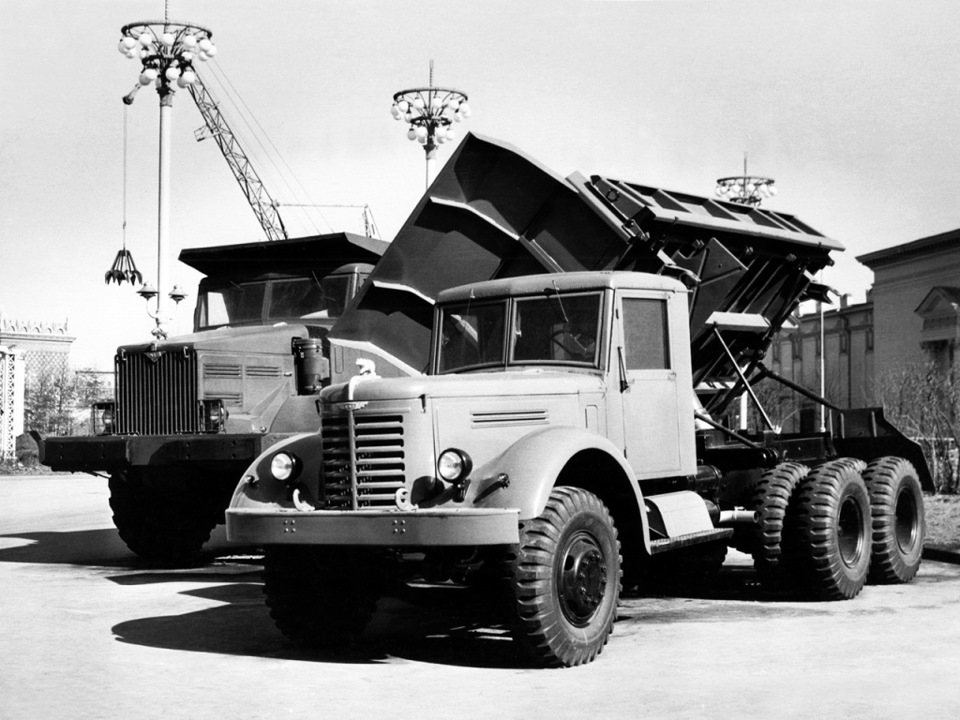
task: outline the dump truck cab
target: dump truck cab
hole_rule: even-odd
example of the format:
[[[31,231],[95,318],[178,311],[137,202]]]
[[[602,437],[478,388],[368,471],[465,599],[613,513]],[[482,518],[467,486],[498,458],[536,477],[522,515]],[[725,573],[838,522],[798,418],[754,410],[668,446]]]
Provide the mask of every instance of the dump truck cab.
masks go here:
[[[122,345],[114,356],[114,397],[95,404],[90,435],[38,438],[40,461],[55,470],[100,473],[109,476],[114,522],[127,545],[145,560],[165,564],[192,563],[215,525],[223,522],[223,512],[240,472],[265,449],[281,439],[317,428],[316,401],[320,389],[331,381],[326,336],[362,286],[388,243],[347,232],[305,238],[185,249],[179,259],[203,275],[198,288],[192,333]]]

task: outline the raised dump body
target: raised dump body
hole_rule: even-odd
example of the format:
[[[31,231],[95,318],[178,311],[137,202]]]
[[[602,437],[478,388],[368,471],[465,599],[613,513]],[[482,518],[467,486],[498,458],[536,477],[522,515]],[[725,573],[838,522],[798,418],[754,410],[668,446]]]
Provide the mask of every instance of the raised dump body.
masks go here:
[[[677,277],[691,288],[690,322],[695,383],[704,391],[707,410],[715,413],[732,395],[713,391],[736,374],[712,328],[720,326],[730,350],[739,362],[762,355],[770,340],[802,300],[822,293],[812,279],[843,246],[790,215],[597,176],[588,179],[576,173],[563,179],[511,147],[470,133],[440,173],[381,259],[354,305],[332,330],[336,373],[352,374],[354,356],[373,353],[408,374],[426,369],[433,304],[442,290],[471,282],[540,273],[612,270],[632,270]]]

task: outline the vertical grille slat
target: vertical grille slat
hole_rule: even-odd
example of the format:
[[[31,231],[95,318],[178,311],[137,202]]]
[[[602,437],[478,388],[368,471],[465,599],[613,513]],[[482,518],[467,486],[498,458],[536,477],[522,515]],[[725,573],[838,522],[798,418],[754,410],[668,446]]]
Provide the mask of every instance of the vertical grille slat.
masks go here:
[[[202,432],[199,410],[197,357],[192,348],[147,349],[141,352],[125,352],[115,357],[117,413],[117,432],[123,434],[157,435],[193,433]]]
[[[350,468],[354,464],[357,474],[358,507],[363,508],[394,506],[396,491],[405,486],[405,461],[403,415],[365,415],[354,412],[356,457],[351,457],[349,450],[348,415],[324,414],[321,426],[323,449],[322,478],[324,495],[327,507],[346,510],[351,508]]]

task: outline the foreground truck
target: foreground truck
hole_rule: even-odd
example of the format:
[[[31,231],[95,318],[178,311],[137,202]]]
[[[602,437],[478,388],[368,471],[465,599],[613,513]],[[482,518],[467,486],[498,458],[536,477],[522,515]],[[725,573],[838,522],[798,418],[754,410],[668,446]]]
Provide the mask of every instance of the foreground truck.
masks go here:
[[[220,522],[239,473],[271,444],[296,433],[316,430],[316,395],[330,379],[329,364],[324,353],[328,331],[357,292],[388,244],[348,232],[314,237],[183,250],[179,260],[202,273],[194,316],[193,334],[118,348],[115,358],[114,399],[95,405],[93,435],[78,437],[37,437],[41,462],[58,471],[75,471],[108,475],[114,523],[129,548],[148,561],[164,564],[191,563],[214,527]]]
[[[374,364],[384,351],[360,359],[360,374],[320,391],[320,432],[276,443],[245,470],[227,512],[228,539],[265,547],[264,591],[271,615],[281,632],[300,643],[337,648],[363,631],[379,597],[409,579],[490,583],[505,602],[504,618],[519,646],[541,665],[570,666],[592,661],[601,652],[613,627],[621,589],[661,574],[707,577],[719,569],[730,545],[751,554],[763,584],[821,600],[853,599],[868,581],[895,583],[911,581],[920,565],[924,531],[922,488],[932,484],[919,448],[885,421],[881,409],[834,409],[826,432],[784,435],[771,427],[750,433],[730,429],[723,416],[731,404],[762,378],[789,383],[764,367],[763,353],[802,300],[823,295],[813,276],[840,246],[792,217],[600,178],[576,178],[564,183],[629,237],[604,270],[534,274],[483,281],[440,291],[435,300],[426,374],[380,378]],[[602,238],[582,237],[580,247],[616,247]]]

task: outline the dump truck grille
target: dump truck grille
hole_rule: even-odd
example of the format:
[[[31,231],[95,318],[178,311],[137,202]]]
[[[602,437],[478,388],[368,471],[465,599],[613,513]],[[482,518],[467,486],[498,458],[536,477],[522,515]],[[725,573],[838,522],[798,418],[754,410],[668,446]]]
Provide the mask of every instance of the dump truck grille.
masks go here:
[[[117,411],[116,420],[118,433],[152,435],[195,433],[202,431],[198,397],[197,356],[190,346],[157,350],[149,348],[142,352],[122,351],[115,357]]]
[[[405,485],[403,421],[402,415],[362,415],[350,413],[342,415],[325,415],[322,422],[321,435],[323,444],[322,491],[327,507],[349,510],[353,508],[352,472],[355,468],[357,508],[394,506],[396,491]],[[352,421],[354,432],[355,456],[350,455],[350,428]]]

